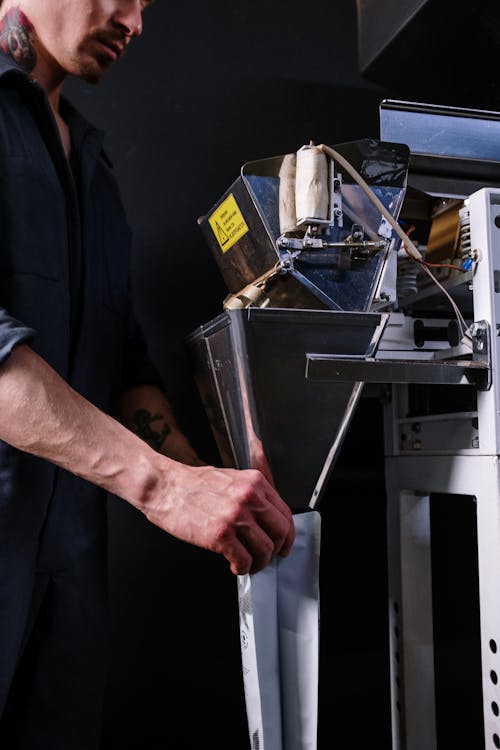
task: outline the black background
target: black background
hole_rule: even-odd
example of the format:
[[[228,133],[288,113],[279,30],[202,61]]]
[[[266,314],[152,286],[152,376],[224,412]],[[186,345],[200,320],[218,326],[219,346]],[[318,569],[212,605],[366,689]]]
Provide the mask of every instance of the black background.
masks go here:
[[[252,2],[170,3],[159,0],[144,14],[144,34],[97,88],[70,79],[65,92],[92,122],[107,131],[106,148],[114,164],[135,237],[132,269],[138,315],[143,324],[154,359],[163,374],[180,423],[204,459],[218,464],[218,455],[192,379],[184,337],[219,313],[227,290],[196,223],[231,185],[244,162],[294,151],[309,140],[331,144],[379,135],[378,106],[383,97],[412,99],[412,81],[422,87],[417,65],[409,64],[404,82],[397,90],[386,90],[362,77],[358,69],[355,2],[346,0],[328,3],[312,0],[305,7],[295,2]],[[220,750],[245,750],[249,747],[241,676],[236,583],[224,560],[171,538],[154,527],[126,503],[110,497],[111,653],[102,750],[119,750],[214,747]],[[389,676],[387,617],[385,509],[381,407],[377,400],[363,397],[322,502],[321,631],[319,749],[342,747],[390,747]],[[477,626],[474,604],[457,649],[448,627],[461,618],[452,594],[440,634],[445,647],[443,661],[461,665],[461,681],[442,682],[442,722],[448,722],[449,747],[478,750],[481,746],[476,662],[463,674]],[[455,533],[455,556],[466,572],[474,568],[464,561],[464,549],[473,550],[469,528],[464,510],[463,534]],[[460,106],[460,99],[447,100],[446,81],[430,82],[427,101]],[[435,525],[441,545],[447,546],[447,532],[440,516]],[[457,570],[450,562],[451,578]]]

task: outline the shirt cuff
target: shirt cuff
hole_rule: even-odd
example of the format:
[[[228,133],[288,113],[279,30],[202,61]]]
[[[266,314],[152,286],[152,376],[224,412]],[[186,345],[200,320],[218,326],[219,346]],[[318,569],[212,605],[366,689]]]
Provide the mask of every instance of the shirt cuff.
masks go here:
[[[15,346],[21,343],[27,342],[33,339],[36,334],[35,330],[26,326],[9,315],[5,310],[0,308],[0,366],[7,360]]]

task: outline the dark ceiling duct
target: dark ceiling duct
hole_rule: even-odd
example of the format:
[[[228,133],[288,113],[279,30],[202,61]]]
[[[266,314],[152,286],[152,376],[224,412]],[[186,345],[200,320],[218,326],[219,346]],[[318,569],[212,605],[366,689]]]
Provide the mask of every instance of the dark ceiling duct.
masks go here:
[[[359,69],[363,77],[388,89],[399,98],[486,109],[500,109],[500,89],[498,72],[500,60],[500,5],[492,0],[478,0],[474,5],[461,8],[455,3],[436,0],[356,0],[357,12],[358,52]]]

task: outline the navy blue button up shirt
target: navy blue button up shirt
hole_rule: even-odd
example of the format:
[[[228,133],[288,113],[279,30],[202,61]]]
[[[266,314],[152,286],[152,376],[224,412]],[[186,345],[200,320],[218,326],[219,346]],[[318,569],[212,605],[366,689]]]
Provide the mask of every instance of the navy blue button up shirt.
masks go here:
[[[145,339],[134,316],[130,295],[129,273],[130,231],[111,166],[102,149],[103,136],[66,102],[60,104],[71,131],[73,152],[71,162],[66,159],[45,91],[22,72],[9,57],[0,54],[0,365],[19,342],[26,342],[81,394],[102,410],[113,411],[115,399],[123,388],[146,382],[160,382],[159,374],[147,356]],[[42,541],[50,564],[59,565],[79,554],[96,537],[104,522],[105,507],[101,490],[45,461],[19,451],[0,440],[0,610],[2,604],[3,560],[36,553]]]

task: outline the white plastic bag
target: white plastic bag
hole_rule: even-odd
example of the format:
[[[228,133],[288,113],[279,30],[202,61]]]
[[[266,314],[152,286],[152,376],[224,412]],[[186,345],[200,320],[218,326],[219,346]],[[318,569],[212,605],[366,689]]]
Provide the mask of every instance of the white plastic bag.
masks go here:
[[[238,576],[238,594],[242,665],[250,743],[251,750],[317,750],[317,732],[319,651],[319,570],[321,523],[318,511],[308,511],[294,515],[296,538],[289,556],[285,558],[277,557],[262,571],[253,575]]]

